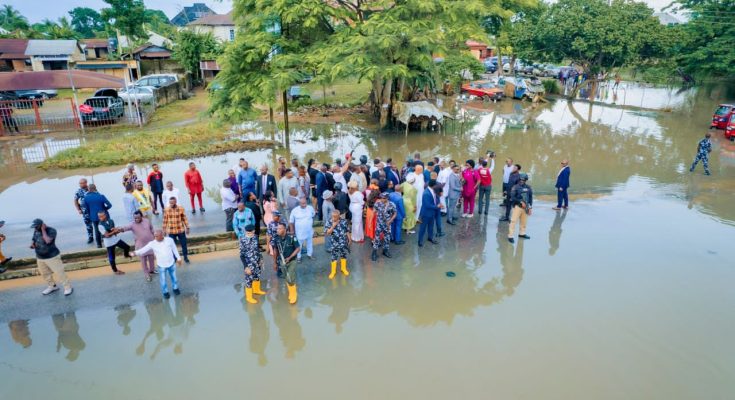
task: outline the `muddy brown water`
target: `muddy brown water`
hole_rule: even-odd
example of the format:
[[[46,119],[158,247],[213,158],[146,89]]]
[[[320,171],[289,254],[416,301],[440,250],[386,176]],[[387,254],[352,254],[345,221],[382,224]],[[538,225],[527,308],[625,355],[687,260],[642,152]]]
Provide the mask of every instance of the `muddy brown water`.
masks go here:
[[[326,280],[327,259],[322,255],[301,271],[299,306],[286,306],[282,287],[276,285],[259,307],[243,307],[237,260],[213,260],[180,273],[184,294],[163,304],[154,286],[138,289],[138,275],[130,274],[117,281],[104,277],[78,283],[79,297],[46,299],[26,288],[0,292],[0,322],[9,328],[0,330],[0,398],[38,398],[54,388],[63,398],[142,398],[252,395],[369,398],[433,398],[446,397],[654,399],[729,399],[735,391],[735,352],[731,343],[735,328],[731,239],[734,235],[735,147],[716,132],[711,164],[713,177],[687,173],[697,142],[706,131],[713,107],[734,94],[710,88],[679,93],[674,89],[649,90],[653,105],[674,106],[671,112],[641,112],[576,102],[536,106],[508,100],[497,104],[459,103],[463,116],[442,133],[374,133],[369,129],[342,125],[296,126],[287,150],[242,154],[253,164],[272,163],[277,155],[330,160],[349,152],[399,160],[419,150],[425,160],[435,155],[464,161],[490,149],[523,165],[539,198],[528,228],[532,239],[512,246],[505,241],[507,225],[497,223],[497,196],[489,220],[463,220],[439,245],[418,251],[412,236],[391,261],[370,264],[368,248],[357,248],[351,256],[352,276],[332,282]],[[20,252],[28,240],[27,222],[42,211],[63,232],[62,249],[78,248],[83,231],[70,205],[78,176],[90,176],[120,209],[122,168],[40,173],[30,165],[3,177],[0,199],[11,249]],[[567,214],[551,212],[554,181],[561,158],[571,159],[573,205]],[[207,188],[215,186],[241,155],[231,154],[198,159]],[[212,197],[206,196],[207,215],[195,219],[200,232],[219,230],[222,218]],[[186,159],[161,164],[164,175],[181,188]],[[271,136],[271,127],[252,124],[257,136]],[[84,295],[95,288],[99,302]],[[500,165],[496,165],[495,182],[501,182]]]

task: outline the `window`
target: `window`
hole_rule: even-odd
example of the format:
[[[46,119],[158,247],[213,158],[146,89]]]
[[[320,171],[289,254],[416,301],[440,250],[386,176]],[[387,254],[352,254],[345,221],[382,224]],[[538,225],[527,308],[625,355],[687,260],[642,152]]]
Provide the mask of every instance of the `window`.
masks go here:
[[[235,35],[235,31],[234,29],[230,29],[229,32],[229,39],[230,41],[234,41]]]

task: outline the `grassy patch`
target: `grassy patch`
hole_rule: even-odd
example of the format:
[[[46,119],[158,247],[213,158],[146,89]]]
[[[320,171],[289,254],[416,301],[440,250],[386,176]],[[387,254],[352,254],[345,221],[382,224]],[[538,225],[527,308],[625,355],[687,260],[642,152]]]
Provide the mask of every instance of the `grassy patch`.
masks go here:
[[[122,135],[109,139],[94,141],[82,147],[68,150],[59,153],[41,164],[39,168],[46,169],[56,168],[67,169],[116,165],[120,165],[131,162],[149,162],[191,158],[208,155],[239,151],[252,150],[276,146],[275,142],[267,140],[251,141],[243,141],[236,138],[232,138],[227,129],[213,129],[207,123],[199,122],[185,127],[175,128],[166,128],[141,131],[127,135]]]
[[[334,82],[334,83],[323,88],[322,85],[311,83],[299,85],[307,91],[311,97],[311,103],[315,105],[321,105],[325,103],[328,105],[336,105],[353,106],[365,103],[368,99],[371,88],[370,82],[364,79],[360,82],[356,79],[352,78]],[[326,97],[323,96],[326,90]]]

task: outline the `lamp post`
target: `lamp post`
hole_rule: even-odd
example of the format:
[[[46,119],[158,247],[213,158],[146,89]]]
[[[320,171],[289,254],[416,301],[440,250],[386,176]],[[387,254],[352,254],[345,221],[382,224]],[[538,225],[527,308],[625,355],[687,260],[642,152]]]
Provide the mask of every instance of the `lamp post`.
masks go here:
[[[71,88],[73,92],[74,104],[75,109],[74,114],[78,116],[81,129],[83,134],[86,134],[83,119],[79,113],[79,105],[78,101],[77,92],[74,83],[71,70],[75,63],[73,60],[67,60],[67,69]]]

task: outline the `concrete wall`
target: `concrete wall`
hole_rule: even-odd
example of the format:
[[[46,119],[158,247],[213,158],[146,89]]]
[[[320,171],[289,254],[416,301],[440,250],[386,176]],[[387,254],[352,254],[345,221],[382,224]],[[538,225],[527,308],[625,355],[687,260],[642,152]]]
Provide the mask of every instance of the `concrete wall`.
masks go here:
[[[160,107],[164,105],[168,104],[177,100],[183,99],[188,96],[187,79],[179,79],[181,80],[160,88],[154,89],[155,103],[156,107]]]
[[[168,73],[174,73],[180,75],[184,75],[185,71],[183,67],[174,60],[141,60],[140,62],[141,76],[153,74]]]

